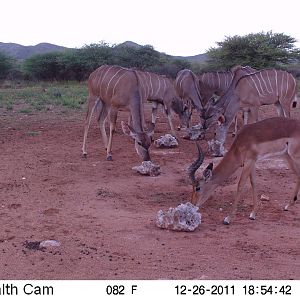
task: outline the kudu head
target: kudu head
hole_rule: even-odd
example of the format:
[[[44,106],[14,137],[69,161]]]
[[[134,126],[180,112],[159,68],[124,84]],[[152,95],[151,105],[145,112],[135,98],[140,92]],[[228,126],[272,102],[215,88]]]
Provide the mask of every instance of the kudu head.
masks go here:
[[[219,107],[217,104],[217,101],[215,97],[211,97],[208,102],[205,108],[202,109],[200,113],[201,122],[204,130],[206,130],[211,127],[214,123],[218,122],[223,123],[224,119],[223,107]]]
[[[151,125],[148,129],[147,131],[139,132],[135,131],[131,126],[126,124],[123,121],[121,122],[123,133],[133,138],[135,142],[135,148],[137,153],[141,158],[144,161],[149,161],[151,160],[149,152],[149,148],[153,140],[152,138],[154,131],[155,124],[151,123]]]
[[[173,96],[171,107],[173,110],[178,116],[180,120],[180,127],[183,128],[188,128],[189,126],[190,121],[191,117],[191,112],[187,104],[185,104],[183,100],[177,96]]]
[[[193,191],[192,189],[191,203],[195,205],[201,206],[206,200],[207,199],[203,193],[204,186],[208,183],[211,178],[212,174],[213,165],[211,162],[203,172],[202,176],[196,178],[195,174],[196,172],[202,164],[204,160],[204,155],[202,150],[198,143],[196,143],[198,151],[198,158],[192,163],[188,169],[188,175],[191,180]]]

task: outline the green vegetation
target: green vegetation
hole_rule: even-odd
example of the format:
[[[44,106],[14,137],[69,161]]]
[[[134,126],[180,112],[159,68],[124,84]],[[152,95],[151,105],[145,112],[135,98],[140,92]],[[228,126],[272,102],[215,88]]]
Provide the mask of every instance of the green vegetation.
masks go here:
[[[217,43],[219,47],[210,49],[207,54],[208,60],[204,62],[188,61],[181,58],[176,58],[157,51],[150,45],[143,46],[123,44],[111,46],[104,42],[96,44],[87,45],[79,49],[74,49],[63,52],[56,52],[34,55],[23,61],[17,61],[6,55],[0,53],[0,108],[9,111],[16,110],[20,113],[30,114],[37,110],[49,110],[56,106],[76,109],[81,108],[87,96],[87,87],[85,82],[91,72],[103,64],[118,65],[125,67],[149,71],[175,78],[178,71],[187,67],[196,73],[203,71],[220,70],[227,70],[236,65],[247,65],[259,69],[270,67],[285,68],[295,76],[300,78],[300,50],[295,47],[295,39],[282,33],[261,33],[229,37],[223,41]]]
[[[268,67],[282,68],[289,64],[294,63],[300,59],[300,49],[295,48],[295,39],[282,33],[274,33],[270,32],[264,33],[250,34],[243,36],[238,36],[228,37],[223,41],[217,43],[219,47],[215,48],[211,48],[208,52],[209,59],[207,63],[207,69],[229,69],[236,65],[247,65],[257,69],[270,68]]]
[[[68,108],[77,109],[81,108],[86,101],[87,93],[87,87],[84,83],[72,82],[63,82],[53,83],[41,82],[39,83],[32,83],[22,86],[13,86],[8,88],[0,89],[0,108],[5,109],[8,111],[13,110],[15,106],[19,107],[18,112],[26,114],[29,114],[37,110],[49,110],[56,106],[60,106]]]
[[[23,73],[26,78],[37,80],[76,80],[81,81],[87,79],[90,73],[98,67],[104,64],[115,65],[143,70],[151,71],[175,77],[178,71],[183,68],[191,68],[190,62],[172,58],[168,55],[162,54],[156,51],[149,45],[137,47],[131,47],[122,45],[110,46],[105,43],[88,45],[80,49],[68,50],[70,51],[35,55],[24,61],[23,68]]]

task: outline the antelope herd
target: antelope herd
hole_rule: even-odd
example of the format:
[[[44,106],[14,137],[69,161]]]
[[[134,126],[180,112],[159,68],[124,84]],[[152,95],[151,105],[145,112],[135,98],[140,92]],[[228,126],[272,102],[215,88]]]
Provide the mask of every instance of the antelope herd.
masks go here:
[[[243,168],[238,184],[236,197],[229,214],[224,220],[224,224],[229,224],[233,218],[247,178],[249,178],[252,187],[253,209],[250,215],[250,219],[255,220],[258,206],[255,176],[255,164],[259,160],[275,156],[283,156],[297,178],[296,188],[290,202],[286,205],[285,211],[296,202],[300,186],[300,121],[290,118],[291,106],[295,107],[297,100],[297,82],[291,74],[285,71],[273,69],[256,70],[249,67],[238,66],[227,72],[209,72],[198,75],[187,69],[179,71],[174,81],[162,75],[114,66],[103,65],[93,72],[88,79],[88,88],[89,92],[82,150],[83,156],[87,156],[86,145],[88,132],[93,113],[96,112],[101,134],[107,155],[107,160],[112,160],[112,142],[119,110],[129,110],[128,124],[122,124],[123,132],[133,138],[136,151],[143,161],[151,160],[149,151],[155,127],[158,105],[162,105],[167,116],[172,134],[176,135],[172,119],[172,111],[178,115],[181,127],[186,128],[191,125],[191,115],[195,113],[204,132],[215,125],[214,142],[219,145],[219,149],[214,148],[212,156],[224,156],[215,169],[210,163],[200,178],[196,178],[195,173],[204,160],[204,153],[198,144],[198,159],[187,169],[193,188],[191,203],[200,207],[209,198],[214,190],[234,173],[239,168]],[[224,153],[220,150],[224,145],[229,126],[237,116],[239,111],[243,111],[244,125],[238,132],[228,152]],[[279,116],[259,121],[258,113],[260,106],[274,104]],[[152,103],[152,116],[150,124],[147,129],[143,105],[148,101]],[[107,118],[109,122],[109,137],[107,138],[105,122]]]

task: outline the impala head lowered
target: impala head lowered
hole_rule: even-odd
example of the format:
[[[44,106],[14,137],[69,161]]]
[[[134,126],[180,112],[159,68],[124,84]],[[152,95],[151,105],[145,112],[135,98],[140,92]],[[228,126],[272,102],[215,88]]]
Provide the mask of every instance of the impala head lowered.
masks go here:
[[[152,122],[151,124],[147,131],[143,132],[136,132],[130,125],[126,124],[122,121],[121,123],[124,134],[129,136],[133,138],[135,142],[135,148],[137,153],[141,158],[144,161],[149,161],[151,160],[150,155],[148,150],[153,140],[152,138],[154,131],[155,126]]]
[[[193,189],[191,199],[191,203],[195,205],[201,206],[207,199],[206,197],[202,197],[199,200],[200,196],[200,191],[202,194],[205,185],[210,179],[212,175],[213,164],[211,162],[204,171],[201,177],[196,178],[195,175],[196,172],[202,164],[204,160],[204,155],[202,150],[198,143],[196,143],[198,151],[198,158],[192,163],[188,169],[188,174],[191,180]]]

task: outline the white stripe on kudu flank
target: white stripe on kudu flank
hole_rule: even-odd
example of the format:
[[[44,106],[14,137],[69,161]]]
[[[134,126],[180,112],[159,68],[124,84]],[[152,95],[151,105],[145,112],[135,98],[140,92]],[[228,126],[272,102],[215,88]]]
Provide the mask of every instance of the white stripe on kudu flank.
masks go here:
[[[254,79],[253,80],[253,75],[251,75],[249,76],[253,83],[259,95],[259,96],[263,96],[260,92],[258,88]]]
[[[285,95],[283,101],[285,101],[285,99],[286,99],[289,86],[289,77],[288,79],[289,75],[287,72],[286,86],[286,90]]]
[[[163,94],[164,96],[167,88],[166,79],[166,78],[164,78],[163,81],[164,83],[164,87]]]
[[[106,96],[107,96],[110,85],[110,84],[112,81],[117,75],[121,70],[122,72],[122,69],[119,69],[111,78],[108,83],[106,89]]]
[[[265,87],[267,92],[270,94],[271,92],[269,90],[264,78],[265,76],[262,75],[262,72],[260,72],[260,76],[262,81],[263,81],[264,87]]]
[[[273,93],[274,92],[273,87],[270,80],[269,74],[268,70],[266,73],[268,78],[268,80],[270,87],[271,93]]]
[[[122,74],[121,75],[116,82],[113,88],[112,97],[114,95],[115,91],[117,85],[121,79],[122,78],[126,75],[126,72],[125,72]]]
[[[110,66],[106,71],[103,76],[100,83],[99,88],[99,92],[100,98],[102,96],[103,98],[103,95],[100,94],[102,90],[102,86],[104,79],[108,73],[113,67],[114,66]]]
[[[157,98],[159,95],[159,94],[161,87],[160,80],[160,76],[156,74],[155,74],[157,77],[158,82],[158,86],[156,94]]]
[[[283,84],[284,76],[284,72],[279,73],[282,75],[281,78],[281,86],[280,99],[282,99],[283,93]]]
[[[261,91],[261,95],[264,95],[264,90],[261,82],[256,72],[255,74],[254,74],[259,84]],[[261,75],[261,72],[260,73]]]
[[[217,72],[218,82],[218,86],[219,90],[221,87],[221,83],[220,79],[219,72]]]
[[[151,89],[151,92],[149,96],[152,96],[153,94],[153,87],[150,73],[147,72],[147,73],[149,77]]]
[[[278,75],[276,70],[274,70],[275,74],[275,79],[276,85],[275,92],[277,92],[277,96],[280,96],[278,95],[279,93],[278,88],[278,84],[277,77]]]

